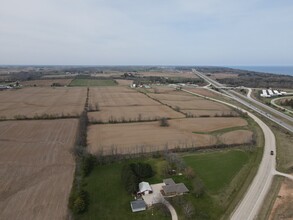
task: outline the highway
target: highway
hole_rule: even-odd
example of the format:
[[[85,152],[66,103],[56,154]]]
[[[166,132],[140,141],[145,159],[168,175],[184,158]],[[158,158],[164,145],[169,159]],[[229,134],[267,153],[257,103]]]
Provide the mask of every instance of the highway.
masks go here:
[[[230,91],[222,89],[219,89],[221,92],[227,95],[231,98],[242,104],[247,107],[260,114],[270,120],[276,123],[287,130],[293,133],[293,126],[292,126],[276,117],[263,110],[260,109],[246,101],[241,98],[247,99],[248,98],[238,93],[237,92],[237,96],[234,91]],[[205,80],[212,85],[217,88],[224,88],[225,86],[221,84],[199,72],[195,70],[193,70],[194,73]],[[276,111],[278,115],[282,117],[284,115],[286,119],[292,121],[293,120],[292,117],[288,116],[274,109],[273,110],[274,114],[275,112]],[[250,102],[251,101],[255,103],[257,101],[251,98]],[[267,106],[268,108],[273,109],[271,108]],[[263,105],[265,104],[260,103]]]
[[[282,97],[276,98],[271,100],[271,104],[282,110],[286,111],[292,114],[293,114],[293,111],[290,110],[281,106],[276,104],[276,101],[282,99],[287,98],[291,98],[292,100],[293,96],[289,96],[287,97]]]
[[[241,94],[237,93],[237,95],[241,96],[242,98],[247,99],[257,105],[262,107],[263,108],[264,108],[269,111],[272,112],[277,115],[293,123],[293,119],[292,117],[281,112],[273,108],[272,108],[269,106],[258,101],[251,97],[252,89],[248,88],[245,89],[248,89],[248,93],[247,96],[245,96]],[[231,92],[236,93],[235,91],[231,91]]]
[[[247,111],[229,103],[215,99],[207,97],[205,98],[225,104],[230,106],[234,108],[240,109],[245,112],[259,125],[262,130],[264,134],[265,143],[264,147],[264,151],[260,165],[256,175],[253,180],[244,197],[240,202],[230,217],[233,220],[251,220],[256,219],[265,198],[270,189],[274,175],[279,175],[287,177],[293,179],[292,175],[281,173],[275,170],[276,162],[276,140],[274,134],[271,130],[266,124],[253,114]],[[227,91],[221,90],[222,92],[255,111],[260,113],[266,117],[270,117],[266,113],[252,105],[246,102]],[[222,87],[222,85],[217,82],[196,71],[194,71],[197,75],[205,80],[209,83],[216,87]],[[186,90],[182,90],[192,94],[199,95]],[[275,152],[271,155],[271,151]]]

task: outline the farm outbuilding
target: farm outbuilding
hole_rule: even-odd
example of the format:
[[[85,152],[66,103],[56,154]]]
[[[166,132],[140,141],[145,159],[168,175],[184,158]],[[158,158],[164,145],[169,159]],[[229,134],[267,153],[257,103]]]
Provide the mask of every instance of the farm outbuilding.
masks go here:
[[[147,182],[142,182],[140,183],[139,184],[139,192],[137,193],[142,194],[147,194],[152,193],[153,190],[152,189],[149,183]]]
[[[133,201],[129,204],[131,205],[132,212],[137,212],[146,210],[146,205],[144,201],[142,200],[135,200],[137,201]]]

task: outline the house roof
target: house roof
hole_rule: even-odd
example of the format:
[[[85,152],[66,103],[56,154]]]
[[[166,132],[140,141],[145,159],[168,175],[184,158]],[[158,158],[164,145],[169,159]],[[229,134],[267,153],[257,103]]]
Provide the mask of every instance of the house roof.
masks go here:
[[[164,185],[174,185],[175,183],[173,179],[171,178],[167,178],[169,179],[165,179],[162,181],[166,184]]]
[[[149,183],[147,182],[142,182],[140,183],[139,184],[139,192],[141,193],[145,191],[152,191],[152,189]]]
[[[162,186],[164,192],[167,194],[177,193],[177,194],[189,192],[189,191],[186,186],[182,183],[179,183],[177,184]]]
[[[144,210],[146,209],[146,205],[144,201],[142,200],[135,200],[137,201],[133,201],[129,204],[131,204],[131,207],[133,212],[137,211]]]

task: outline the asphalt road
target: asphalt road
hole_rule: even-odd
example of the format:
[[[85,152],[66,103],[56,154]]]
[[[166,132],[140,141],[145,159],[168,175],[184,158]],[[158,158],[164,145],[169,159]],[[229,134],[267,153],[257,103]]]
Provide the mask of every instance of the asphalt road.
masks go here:
[[[285,122],[279,119],[272,115],[267,112],[260,109],[246,101],[243,99],[247,99],[247,97],[237,93],[237,95],[233,94],[233,91],[231,91],[220,89],[222,93],[226,94],[227,95],[235,100],[240,103],[244,105],[258,113],[272,121],[276,123],[282,127],[293,133],[293,126],[292,126]],[[194,73],[205,80],[209,83],[210,83],[214,86],[219,88],[223,88],[224,86],[221,84],[199,72],[195,70],[193,70]],[[278,115],[282,116],[281,114],[285,115],[285,117],[286,119],[291,121],[293,120],[292,117],[286,115],[274,109],[273,110],[277,112]],[[257,101],[251,98],[251,101],[257,102]],[[265,105],[267,107],[271,109],[271,108]],[[263,105],[265,104],[260,103]]]
[[[293,111],[283,107],[277,104],[276,105],[276,101],[281,99],[288,98],[292,99],[293,97],[293,96],[289,96],[285,97],[281,97],[277,98],[271,100],[271,104],[282,110],[289,112],[293,114]]]
[[[293,123],[293,119],[292,117],[281,112],[273,108],[272,108],[269,106],[258,101],[251,97],[252,90],[250,88],[246,88],[248,89],[248,93],[247,96],[243,96],[242,94],[236,93],[239,94],[242,98],[247,99],[260,106],[271,112],[272,112],[281,117],[288,120],[289,121]],[[233,90],[232,92],[234,92]]]
[[[275,170],[276,162],[276,140],[274,134],[268,126],[256,116],[249,112],[236,106],[226,102],[211,98],[205,96],[205,98],[225,104],[230,106],[234,108],[240,109],[245,112],[259,125],[262,130],[264,134],[265,143],[263,156],[257,173],[252,182],[244,197],[230,216],[232,220],[249,220],[256,219],[265,198],[270,189],[274,175],[281,175],[293,179],[292,175],[287,174],[283,174]],[[265,117],[268,117],[265,112],[263,112],[252,105],[235,96],[224,90],[221,90],[227,95],[231,96],[237,101],[252,109],[257,112],[261,111],[263,116],[265,113]],[[208,82],[217,87],[223,86],[217,82],[196,71],[194,71],[196,74],[204,79]],[[198,94],[183,90],[184,91],[193,94],[198,95]],[[271,155],[271,151],[275,152]]]
[[[188,93],[203,97],[210,100],[225,104],[234,108],[239,109],[246,113],[260,126],[263,131],[265,140],[265,144],[263,157],[257,173],[243,199],[238,205],[232,214],[231,217],[232,220],[251,220],[255,218],[261,207],[265,197],[269,190],[274,176],[277,172],[275,169],[276,156],[270,154],[271,151],[276,152],[276,146],[275,137],[273,133],[268,126],[257,117],[251,113],[247,111],[229,103],[215,99],[204,96],[199,95],[190,91],[182,89],[182,91],[188,92]]]

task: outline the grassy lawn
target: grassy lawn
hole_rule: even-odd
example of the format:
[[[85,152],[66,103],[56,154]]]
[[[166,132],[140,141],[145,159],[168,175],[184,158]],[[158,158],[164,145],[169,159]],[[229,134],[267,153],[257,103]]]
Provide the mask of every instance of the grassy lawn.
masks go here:
[[[239,150],[232,150],[230,151],[213,152],[209,153],[189,155],[184,157],[184,160],[188,166],[192,167],[194,171],[197,173],[204,183],[206,187],[209,192],[216,193],[225,187],[228,186],[232,179],[244,165],[248,162],[249,158],[249,154],[247,152]]]
[[[101,79],[75,79],[71,81],[70,86],[114,86],[118,84],[113,80],[107,79],[106,80],[102,79]]]
[[[90,200],[90,204],[86,213],[76,216],[76,219],[86,219],[90,220],[101,219],[125,220],[140,219],[145,220],[158,219],[168,219],[171,217],[167,217],[159,210],[155,209],[136,213],[132,213],[130,205],[130,201],[134,201],[134,198],[126,192],[124,188],[120,178],[123,165],[130,162],[119,162],[111,164],[106,165],[102,165],[96,166],[92,172],[89,177],[85,178],[83,182],[83,187],[89,194]],[[161,161],[159,160],[147,159],[149,160],[143,161],[155,165]],[[156,181],[156,177],[157,176],[153,177],[153,181]]]

